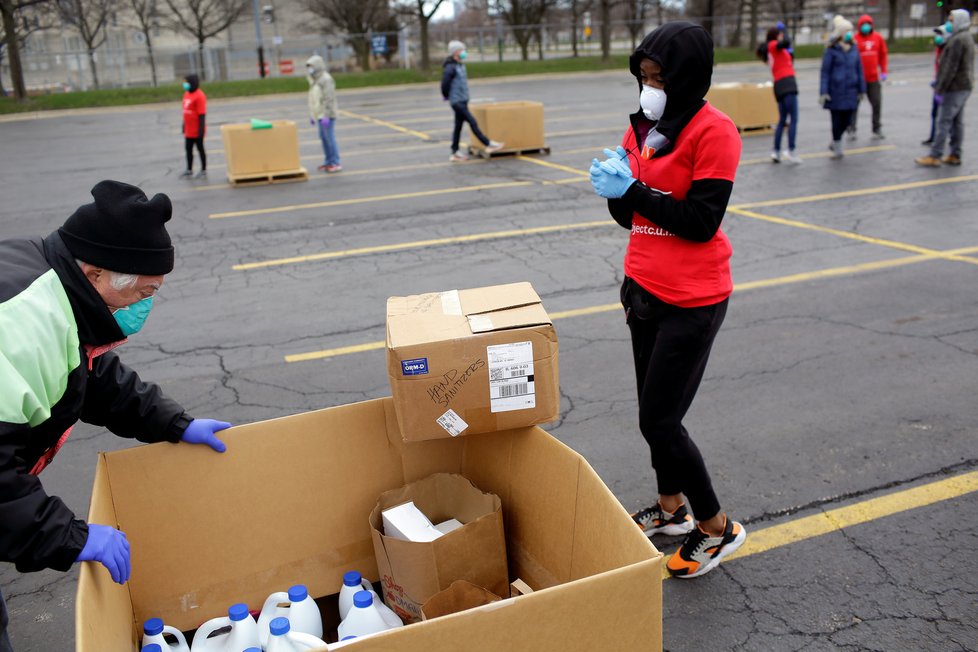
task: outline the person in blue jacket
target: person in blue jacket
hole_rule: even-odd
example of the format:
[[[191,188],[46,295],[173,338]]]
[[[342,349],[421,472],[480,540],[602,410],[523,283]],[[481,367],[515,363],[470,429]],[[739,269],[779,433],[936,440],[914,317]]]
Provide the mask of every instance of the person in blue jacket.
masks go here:
[[[842,135],[851,123],[853,115],[866,92],[866,84],[863,74],[860,56],[853,43],[853,24],[840,15],[836,15],[832,20],[832,28],[821,66],[819,103],[831,113],[832,142],[830,148],[833,153],[832,158],[839,159],[843,158]]]
[[[473,136],[481,142],[489,155],[503,148],[503,143],[493,141],[484,135],[468,108],[469,94],[466,69],[464,63],[467,53],[464,42],[453,40],[448,44],[448,56],[443,64],[443,76],[441,84],[441,91],[444,100],[449,102],[455,117],[451,148],[452,152],[449,161],[454,162],[465,161],[469,157],[459,149],[461,131],[464,123],[468,123]]]

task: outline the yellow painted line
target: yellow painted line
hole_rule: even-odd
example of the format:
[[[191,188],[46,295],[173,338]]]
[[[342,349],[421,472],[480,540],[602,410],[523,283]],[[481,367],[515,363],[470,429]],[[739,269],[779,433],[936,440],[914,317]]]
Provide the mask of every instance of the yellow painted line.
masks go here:
[[[414,130],[383,120],[345,110],[339,110],[340,114],[367,122],[373,124],[386,127],[399,132],[415,136],[424,140],[431,140],[430,136],[426,133]]]
[[[939,258],[978,265],[978,260],[968,257],[901,242],[864,235],[789,219],[766,215],[737,208],[728,208],[729,212],[763,221],[832,235],[862,242]]]
[[[311,209],[404,199],[471,192],[485,190],[526,186],[534,183],[529,181],[516,181],[472,186],[386,195],[311,203],[269,208],[209,214],[209,219],[216,219],[280,213]]]
[[[725,562],[770,551],[774,549],[855,526],[872,522],[883,518],[967,495],[978,491],[978,470],[892,493],[786,522],[755,531],[748,530],[747,538],[741,548],[726,558]],[[663,563],[663,580],[671,577]]]
[[[550,168],[581,175],[589,178],[588,172],[579,170],[579,169],[551,162],[538,158],[519,155],[515,157],[518,160],[531,162],[535,164]]]
[[[796,204],[869,195],[948,184],[966,182],[978,180],[978,175],[960,176],[876,187],[831,193],[744,203],[734,205],[728,208],[738,209],[757,208],[771,206]]]
[[[233,270],[246,270],[300,263],[395,251],[473,242],[565,231],[594,228],[609,225],[609,220],[587,222],[509,230],[424,240],[343,250],[233,265]]]
[[[846,156],[893,150],[898,148],[894,145],[884,145],[850,149],[845,151]],[[739,166],[745,166],[768,163],[766,164],[771,164],[770,156],[765,158],[745,159],[740,161]],[[831,157],[833,153],[828,151],[803,154],[799,157],[805,160]]]
[[[918,255],[902,258],[847,266],[735,284],[734,292],[777,286],[830,277],[872,271],[943,258],[943,255]],[[385,346],[383,340],[364,344],[288,355],[284,356],[286,362],[295,362],[329,358],[364,351],[376,350]],[[554,320],[591,315],[621,310],[621,304],[616,302],[600,305],[549,313],[550,318]],[[978,252],[977,246],[942,252],[947,254],[974,253]]]

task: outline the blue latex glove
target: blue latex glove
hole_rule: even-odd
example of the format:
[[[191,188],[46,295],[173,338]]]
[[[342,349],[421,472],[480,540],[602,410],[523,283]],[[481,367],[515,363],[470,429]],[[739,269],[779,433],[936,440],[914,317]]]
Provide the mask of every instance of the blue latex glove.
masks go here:
[[[616,173],[620,175],[628,177],[632,175],[627,152],[620,144],[615,151],[605,148],[603,152],[607,158],[606,162],[616,168]]]
[[[880,76],[880,80],[883,82],[887,81],[888,76],[887,73],[883,72]]]
[[[321,117],[319,121],[324,130],[325,129],[329,129],[328,128],[330,124],[330,118],[324,116],[322,119]]]
[[[129,579],[131,571],[130,556],[130,546],[124,533],[113,527],[89,523],[88,538],[82,550],[77,557],[76,562],[89,561],[96,561],[102,564],[109,572],[112,578],[116,583],[123,584]]]
[[[622,197],[635,180],[632,176],[630,169],[626,172],[621,166],[613,161],[599,162],[595,157],[589,170],[590,180],[595,191],[599,196],[610,199]]]
[[[209,419],[194,419],[186,429],[181,437],[181,441],[192,444],[205,444],[209,446],[217,452],[222,453],[226,451],[226,446],[221,440],[216,437],[214,433],[231,427],[231,423]]]
[[[934,97],[934,101],[939,105],[941,105],[943,101],[943,97],[941,94],[935,93],[933,97]]]

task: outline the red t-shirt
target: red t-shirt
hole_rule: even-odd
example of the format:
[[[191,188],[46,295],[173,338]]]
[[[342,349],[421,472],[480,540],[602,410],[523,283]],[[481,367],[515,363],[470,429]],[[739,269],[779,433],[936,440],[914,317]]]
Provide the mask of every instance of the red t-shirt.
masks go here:
[[[634,213],[631,233],[624,261],[625,273],[662,301],[682,307],[695,307],[716,304],[731,295],[733,287],[729,264],[732,248],[726,235],[720,230],[706,244],[682,239],[655,224],[653,215],[651,220]],[[726,115],[707,103],[682,130],[671,151],[662,157],[646,160],[636,155],[629,156],[633,176],[650,187],[663,192],[670,192],[673,199],[684,200],[693,180],[721,179],[733,182],[741,153],[741,139],[734,124]],[[633,130],[628,128],[622,143],[625,150],[639,152]]]
[[[192,92],[184,92],[182,107],[183,106],[184,136],[187,138],[196,138],[203,135],[199,133],[199,116],[206,114],[206,96],[199,88]]]
[[[887,46],[883,37],[874,31],[868,35],[856,34],[855,39],[861,59],[864,77],[866,82],[875,82],[880,80],[880,72],[887,73]]]
[[[768,61],[772,70],[773,81],[777,81],[786,77],[795,75],[791,53],[786,49],[778,49],[776,40],[768,41]]]

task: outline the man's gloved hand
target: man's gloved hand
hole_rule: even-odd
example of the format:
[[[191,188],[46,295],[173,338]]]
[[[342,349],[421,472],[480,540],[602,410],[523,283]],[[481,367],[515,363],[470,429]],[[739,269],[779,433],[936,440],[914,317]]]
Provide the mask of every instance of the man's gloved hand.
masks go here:
[[[589,172],[592,185],[595,191],[599,196],[610,199],[621,198],[627,190],[635,181],[629,169],[627,176],[620,167],[610,162],[600,162],[595,158],[592,162]]]
[[[934,101],[939,105],[941,105],[943,101],[943,97],[942,94],[936,93],[934,95]]]
[[[818,101],[820,105],[824,108],[829,101],[831,101],[831,96],[828,94],[823,94],[819,96]]]
[[[319,122],[323,129],[328,129],[330,124],[330,118],[325,116],[324,117],[319,119]]]
[[[192,444],[206,444],[216,451],[222,453],[226,451],[226,446],[221,440],[216,437],[214,433],[231,427],[231,423],[209,419],[194,419],[188,426],[181,437],[181,441]]]
[[[116,583],[123,584],[129,579],[131,571],[130,556],[130,547],[125,534],[117,529],[109,526],[94,524],[89,524],[88,538],[82,550],[77,557],[76,562],[89,561],[96,561],[100,563],[109,571],[112,578]]]
[[[887,81],[888,76],[886,72],[882,72],[880,76],[880,80],[883,82]]]

